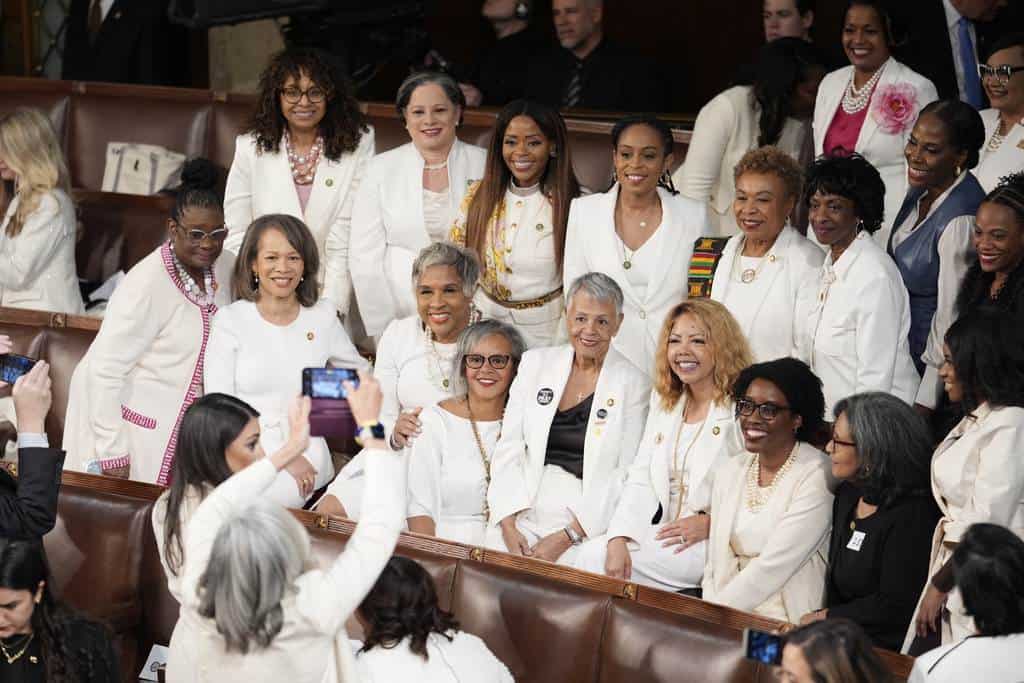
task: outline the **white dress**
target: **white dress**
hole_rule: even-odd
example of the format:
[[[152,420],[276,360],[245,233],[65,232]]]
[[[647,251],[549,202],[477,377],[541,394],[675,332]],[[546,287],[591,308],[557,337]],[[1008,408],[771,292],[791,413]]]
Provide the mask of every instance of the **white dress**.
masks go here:
[[[392,648],[376,647],[369,651],[357,653],[356,661],[361,683],[394,683],[400,681],[422,683],[457,683],[461,681],[477,683],[513,683],[514,679],[504,664],[493,654],[479,637],[462,631],[456,631],[448,634],[452,639],[438,633],[432,633],[428,636],[426,646],[429,658],[411,652],[408,637]]]
[[[487,471],[469,420],[455,415],[437,404],[421,412],[422,431],[410,448],[409,469],[408,517],[429,516],[436,524],[435,537],[477,546],[484,545],[487,520]],[[488,462],[493,455],[501,429],[500,421],[477,421],[477,427]]]
[[[994,139],[1000,120],[999,111],[993,108],[980,112],[985,128],[985,141],[980,150],[979,164],[971,171],[986,192],[991,192],[998,184],[1001,178],[1024,169],[1024,120],[1018,121],[1006,134],[1000,143]]]
[[[260,314],[254,302],[240,300],[218,312],[214,320],[207,353],[206,393],[219,392],[235,396],[253,406],[260,414],[261,444],[268,455],[276,452],[288,439],[288,409],[293,398],[301,393],[302,369],[308,367],[325,367],[329,360],[333,366],[366,369],[369,365],[357,352],[337,317],[333,304],[323,299],[310,308],[301,307],[297,317],[291,324],[280,326],[267,322]],[[324,438],[312,438],[305,456],[317,471],[315,489],[326,486],[335,475],[330,454]],[[266,493],[267,497],[287,507],[301,507],[306,500],[300,494],[296,480],[283,470]]]

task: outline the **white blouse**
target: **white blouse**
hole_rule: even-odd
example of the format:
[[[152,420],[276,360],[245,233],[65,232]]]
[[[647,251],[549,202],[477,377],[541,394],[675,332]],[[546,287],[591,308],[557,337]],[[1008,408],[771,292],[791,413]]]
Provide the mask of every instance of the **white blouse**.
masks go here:
[[[759,557],[778,520],[771,515],[756,513],[748,509],[742,498],[739,503],[734,526],[730,538],[730,546],[737,559],[741,572],[754,559]],[[784,621],[791,621],[784,604],[781,591],[773,594],[753,610],[756,614]],[[764,498],[771,487],[758,486],[760,497]]]
[[[360,678],[363,683],[392,683],[396,681],[414,681],[418,683],[457,683],[461,681],[479,683],[513,683],[514,679],[504,664],[493,654],[479,637],[462,631],[449,633],[451,640],[441,634],[433,633],[428,636],[426,646],[429,658],[411,652],[407,638],[392,648],[376,647],[367,652],[358,653],[356,661]]]
[[[455,415],[436,404],[421,413],[422,432],[415,440],[410,450],[408,510],[408,517],[427,516],[435,522],[437,537],[477,546],[484,545],[487,519],[487,494],[489,462],[494,452],[501,430],[501,421],[476,422],[488,463],[486,467],[469,420]]]
[[[637,250],[630,250],[616,233],[616,238],[621,249],[624,264],[628,256],[631,267],[625,270],[627,280],[641,299],[646,298],[648,285],[653,282],[656,286],[660,279],[660,274],[654,272],[664,239],[665,230],[659,225],[646,241]],[[654,349],[646,349],[647,353],[653,356]]]
[[[423,188],[423,197],[424,226],[431,241],[443,241],[447,239],[448,228],[452,219],[451,200],[448,190],[436,192]]]

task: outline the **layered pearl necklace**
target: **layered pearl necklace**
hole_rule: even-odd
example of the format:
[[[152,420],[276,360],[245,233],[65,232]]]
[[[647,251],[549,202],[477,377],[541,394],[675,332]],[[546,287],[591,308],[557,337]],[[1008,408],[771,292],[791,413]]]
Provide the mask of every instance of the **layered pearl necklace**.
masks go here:
[[[760,472],[760,460],[759,455],[755,455],[747,469],[745,505],[748,510],[753,513],[758,513],[766,506],[778,484],[785,476],[791,467],[799,443],[794,446],[786,460],[776,473],[768,487],[764,488],[759,486]]]
[[[187,296],[195,301],[202,306],[209,307],[214,304],[214,291],[213,272],[212,267],[203,269],[204,288],[199,285],[174,253],[172,248],[172,255],[175,267]]]
[[[843,111],[847,114],[853,115],[861,111],[867,106],[870,101],[873,90],[888,63],[888,59],[882,66],[878,68],[868,81],[859,90],[855,85],[855,79],[856,71],[852,73],[847,87],[844,92],[842,103]]]
[[[316,170],[323,147],[323,138],[318,136],[307,154],[301,155],[295,151],[289,133],[285,130],[284,137],[286,151],[294,182],[300,185],[307,185],[313,182]]]

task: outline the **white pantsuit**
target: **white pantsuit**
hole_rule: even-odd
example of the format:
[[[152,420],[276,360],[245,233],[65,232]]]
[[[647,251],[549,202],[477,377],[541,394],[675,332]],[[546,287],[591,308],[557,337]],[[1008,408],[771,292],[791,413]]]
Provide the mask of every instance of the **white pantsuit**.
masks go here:
[[[82,314],[84,307],[78,284],[75,258],[76,236],[76,221],[74,208],[69,197],[61,189],[54,189],[39,196],[39,203],[26,219],[18,235],[12,236],[7,232],[21,202],[19,193],[13,197],[0,224],[0,306],[42,310],[71,314]]]
[[[662,325],[669,310],[686,298],[688,267],[695,239],[709,233],[707,206],[658,187],[662,210],[662,222],[640,251],[649,246],[654,249],[645,259],[635,258],[628,272],[624,265],[624,246],[616,232],[614,216],[620,186],[616,185],[608,192],[575,199],[571,206],[567,232],[563,281],[566,291],[576,278],[589,272],[601,272],[613,278],[624,292],[624,321],[611,345],[648,377],[652,372],[655,353]],[[646,281],[642,291],[636,283]]]
[[[571,345],[531,349],[524,355],[511,389],[504,419],[502,434],[493,458],[488,499],[491,514],[488,544],[505,550],[497,525],[503,519],[515,513],[521,531],[529,531],[536,537],[563,527],[561,520],[540,519],[534,510],[568,508],[590,539],[605,533],[619,499],[629,468],[635,457],[646,417],[650,384],[648,379],[612,348],[608,352],[598,378],[586,431],[582,483],[562,468],[545,464],[550,427],[572,368],[575,354]],[[578,482],[577,495],[562,484],[573,483],[559,480],[562,475]],[[545,496],[546,491],[556,494],[561,487],[569,494],[563,501]],[[572,554],[567,552],[561,560],[570,563]]]
[[[254,136],[247,134],[237,136],[235,155],[228,175],[224,201],[225,223],[230,232],[224,248],[237,254],[251,221],[268,214],[287,214],[304,220],[313,235],[320,257],[320,269],[317,276],[324,298],[331,300],[342,315],[348,312],[352,291],[347,252],[356,192],[366,173],[366,168],[374,149],[374,132],[371,128],[360,137],[357,149],[333,161],[321,153],[307,205],[303,211],[295,185],[283,140],[278,152],[258,152]]]
[[[980,150],[979,164],[971,171],[986,192],[991,192],[998,184],[1002,177],[1024,170],[1024,120],[1019,121],[1013,125],[995,150],[990,150],[989,145],[1000,122],[999,111],[993,108],[980,112],[985,128],[985,141]]]
[[[348,256],[354,291],[367,334],[378,338],[389,322],[414,314],[415,310],[411,279],[412,265],[421,250],[431,243],[424,221],[423,192],[424,160],[412,142],[375,156],[368,165],[365,179],[357,194],[353,211]],[[486,158],[486,150],[455,140],[447,159],[449,204],[452,211],[448,224],[454,220],[454,213],[470,183],[482,177]]]
[[[756,363],[791,355],[794,346],[795,304],[800,286],[810,274],[818,271],[824,259],[822,251],[790,226],[786,224],[758,267],[759,271],[752,283],[741,282],[742,260],[740,252],[744,237],[738,234],[729,239],[721,255],[712,285],[711,298],[725,305],[735,317],[749,342]]]
[[[838,401],[851,395],[868,391],[879,391],[892,394],[913,405],[920,381],[909,352],[908,335],[910,323],[909,298],[900,273],[894,262],[867,232],[860,232],[834,265],[830,250],[820,270],[811,273],[797,292],[795,320],[795,347],[793,355],[807,363],[822,381],[828,416]]]

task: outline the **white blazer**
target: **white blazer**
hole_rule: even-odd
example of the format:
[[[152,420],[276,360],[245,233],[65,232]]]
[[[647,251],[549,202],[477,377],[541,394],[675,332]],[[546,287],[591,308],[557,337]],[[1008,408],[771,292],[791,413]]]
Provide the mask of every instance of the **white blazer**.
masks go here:
[[[652,391],[647,422],[637,455],[630,468],[624,489],[607,534],[609,538],[620,536],[628,539],[634,551],[660,505],[663,512],[661,523],[670,522],[670,476],[675,443],[686,401],[685,394],[671,411],[665,411],[661,406],[661,396]],[[686,465],[689,473],[688,490],[684,508],[692,513],[710,511],[712,490],[715,474],[724,462],[744,451],[744,446],[734,414],[734,403],[728,401],[723,404],[713,404],[690,451]]]
[[[999,123],[999,111],[993,108],[979,112],[985,127],[985,142],[981,145],[979,162],[972,172],[986,192],[991,192],[998,184],[1001,178],[1010,174],[1024,170],[1024,120],[1018,121],[1008,132],[1003,141],[995,151],[988,151],[987,146]]]
[[[669,234],[652,235],[651,240],[660,237],[663,249],[657,258],[656,266],[649,276],[649,283],[643,297],[630,285],[624,268],[621,243],[615,231],[614,213],[619,187],[616,183],[607,193],[595,194],[573,200],[568,219],[563,280],[566,291],[576,278],[589,272],[601,272],[613,278],[624,292],[624,321],[612,343],[613,347],[645,374],[651,374],[660,331],[668,311],[686,298],[688,268],[695,240],[710,231],[706,205],[658,187],[663,213],[662,222],[658,229]]]
[[[35,210],[30,213],[17,236],[12,237],[7,234],[7,229],[19,206],[20,196],[14,195],[0,225],[0,306],[43,310],[72,314],[82,314],[84,307],[78,284],[75,255],[76,237],[76,221],[74,208],[70,199],[63,190],[54,189],[42,196]]]
[[[574,349],[567,345],[528,350],[523,357],[506,406],[502,434],[493,456],[488,501],[491,513],[490,524],[496,525],[507,516],[532,507],[537,493],[544,468],[550,427],[572,368]],[[616,506],[630,466],[636,454],[646,417],[650,381],[613,349],[609,349],[597,381],[584,445],[583,490],[583,509],[573,511],[588,536],[592,538],[604,533]]]
[[[909,297],[899,271],[892,258],[865,232],[860,232],[834,266],[830,250],[820,270],[811,272],[798,290],[796,303],[794,356],[808,363],[822,381],[826,402],[826,412],[830,415],[837,401],[854,394],[869,391],[890,393],[913,405],[920,381],[909,352],[908,336],[910,321]]]
[[[768,599],[781,591],[785,612],[793,618],[821,608],[825,599],[825,579],[833,497],[828,487],[829,459],[824,453],[805,443],[799,442],[790,471],[779,483],[760,515],[768,515],[777,522],[761,553],[741,571],[731,544],[734,523],[745,494],[747,469],[755,456],[749,453],[727,460],[716,474],[712,495],[710,535],[703,582],[703,599],[751,612]]]
[[[249,226],[253,220],[267,214],[283,213],[297,217],[304,221],[314,236],[320,256],[318,279],[324,298],[331,300],[342,315],[347,313],[351,296],[351,279],[349,274],[347,249],[355,194],[366,172],[366,167],[373,154],[375,139],[374,130],[361,134],[357,149],[334,162],[321,154],[306,209],[302,210],[283,143],[279,152],[258,152],[254,136],[247,134],[237,136],[235,155],[228,175],[224,198],[225,223],[230,233],[225,243],[225,249],[237,254]]]
[[[881,129],[873,111],[878,95],[894,84],[909,84],[916,90],[917,112],[939,97],[933,82],[891,57],[877,84],[854,149],[877,168],[885,184],[885,224],[874,235],[879,244],[884,246],[907,190],[906,167],[904,149],[916,119],[916,114],[900,132],[891,134]],[[815,156],[824,154],[824,140],[839,107],[854,70],[854,66],[846,66],[827,74],[820,84],[816,99],[813,121]]]
[[[424,221],[422,176],[425,161],[411,142],[375,156],[368,165],[365,180],[357,194],[353,211],[353,224],[349,244],[349,266],[356,298],[367,334],[377,338],[390,321],[416,313],[411,281],[412,263],[422,249],[431,243]],[[456,139],[448,156],[449,203],[454,215],[469,184],[482,178],[486,159],[486,150]]]
[[[735,193],[734,168],[745,153],[758,147],[760,109],[754,96],[752,86],[741,85],[732,87],[718,94],[701,109],[695,121],[691,143],[687,150],[685,159],[673,176],[674,185],[685,196],[709,205],[712,232],[702,234],[734,235],[738,230],[732,209]],[[787,118],[776,146],[798,159],[805,134],[805,124],[795,118]]]
[[[767,254],[758,280],[760,284],[755,291],[760,300],[753,316],[748,319],[736,318],[749,342],[756,362],[761,362],[791,355],[794,344],[794,325],[795,305],[798,289],[810,273],[817,272],[825,257],[821,250],[790,226],[786,225]],[[727,243],[723,250],[712,285],[711,299],[724,303],[731,286],[734,269],[743,235],[734,235]]]

